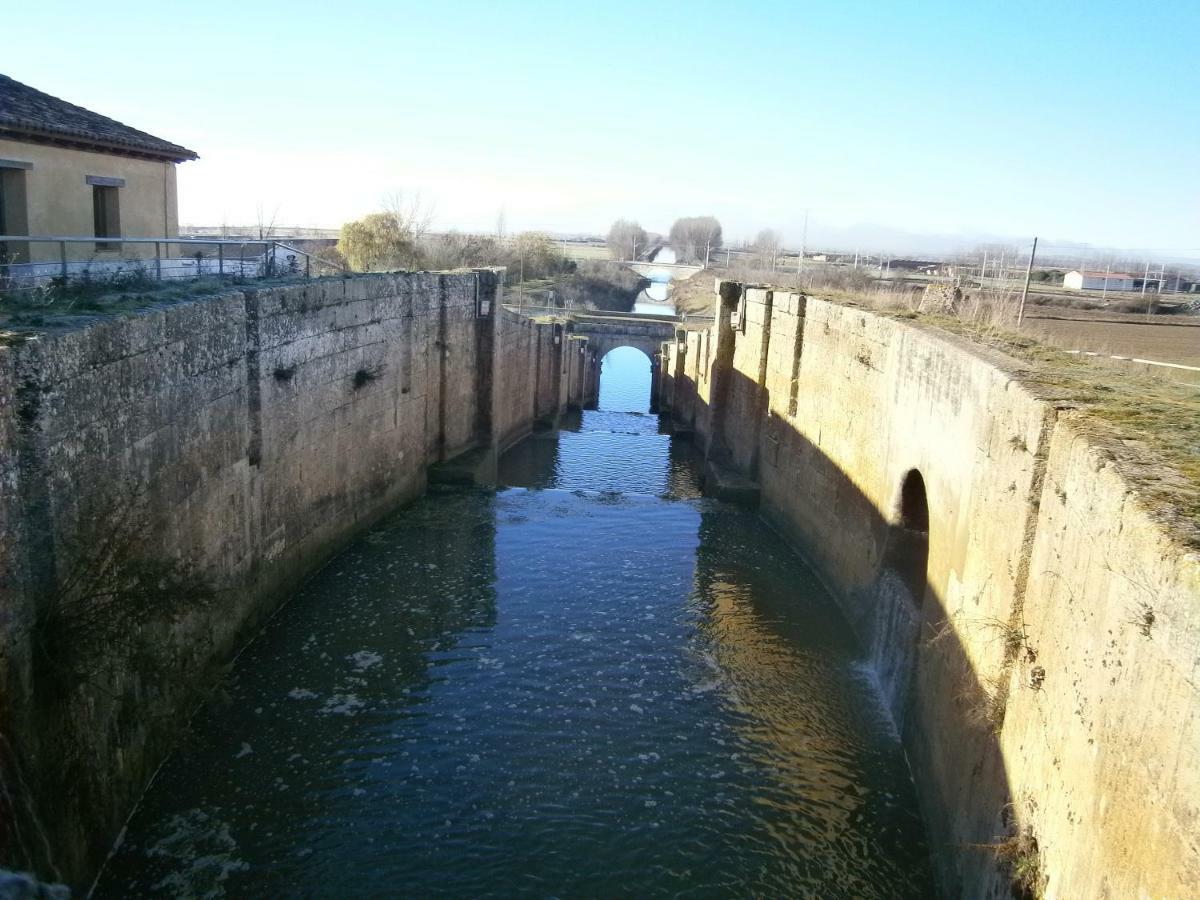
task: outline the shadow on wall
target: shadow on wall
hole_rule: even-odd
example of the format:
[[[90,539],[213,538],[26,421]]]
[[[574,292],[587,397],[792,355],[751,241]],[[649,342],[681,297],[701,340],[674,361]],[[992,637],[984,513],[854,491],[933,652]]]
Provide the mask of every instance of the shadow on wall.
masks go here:
[[[926,570],[932,545],[951,536],[939,535],[937,499],[928,496],[924,474],[912,468],[895,487],[893,508],[882,512],[831,459],[783,418],[769,414],[754,462],[762,477],[796,485],[815,481],[827,504],[801,504],[787,488],[774,503],[764,490],[763,516],[782,531],[829,585],[846,585],[846,577],[835,570],[833,554],[803,538],[804,533],[839,534],[839,539],[858,545],[872,572],[864,583],[833,591],[858,638],[864,660],[876,676],[882,701],[889,709],[907,753],[930,834],[930,846],[945,897],[1013,896],[1019,898],[1039,896],[1043,883],[1035,835],[1022,831],[1022,811],[1015,804],[998,738],[1004,718],[1007,693],[1003,685],[978,674]],[[689,378],[676,387],[677,406],[687,410],[692,421],[717,421]],[[724,397],[761,394],[761,410],[771,409],[767,390],[735,369],[729,369]],[[995,622],[997,640],[1004,640],[1009,661],[1027,650],[1023,635]],[[727,465],[730,455],[725,437],[697,435],[712,459]],[[962,759],[962,767],[946,766],[947,758]]]

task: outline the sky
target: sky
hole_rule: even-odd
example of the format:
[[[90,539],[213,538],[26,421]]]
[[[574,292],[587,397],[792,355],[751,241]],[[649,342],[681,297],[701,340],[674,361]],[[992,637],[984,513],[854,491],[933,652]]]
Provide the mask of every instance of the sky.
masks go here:
[[[179,166],[180,223],[198,225],[258,223],[332,227],[380,208],[393,194],[419,199],[437,229],[493,231],[502,209],[508,229],[602,233],[620,216],[665,233],[677,216],[714,214],[722,221],[727,239],[747,238],[770,226],[794,246],[816,247],[996,240],[1088,243],[1200,257],[1200,61],[1192,48],[1200,31],[1200,1],[862,2],[625,3],[401,2],[390,0],[207,2],[178,6],[127,0],[99,15],[93,3],[44,1],[8,5],[0,73],[198,151],[201,159]]]

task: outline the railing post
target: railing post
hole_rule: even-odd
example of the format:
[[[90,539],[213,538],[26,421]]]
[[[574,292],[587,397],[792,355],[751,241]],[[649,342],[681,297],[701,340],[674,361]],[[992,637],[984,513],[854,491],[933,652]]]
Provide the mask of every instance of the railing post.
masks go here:
[[[223,277],[224,272],[223,255],[223,244],[218,244],[218,257],[219,277]]]
[[[305,254],[305,271],[306,279],[311,279],[311,257],[309,254]]]
[[[61,266],[61,274],[64,281],[67,280],[68,272],[66,241],[59,241]]]
[[[155,252],[156,272],[157,280],[162,281],[162,266],[161,243],[157,241],[155,243]]]

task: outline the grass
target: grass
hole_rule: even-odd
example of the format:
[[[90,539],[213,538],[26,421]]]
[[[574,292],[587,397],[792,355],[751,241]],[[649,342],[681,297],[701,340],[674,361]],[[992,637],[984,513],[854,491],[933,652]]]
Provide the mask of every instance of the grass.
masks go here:
[[[1022,381],[1051,393],[1060,406],[1070,405],[1076,410],[1075,423],[1090,439],[1111,452],[1121,472],[1139,494],[1149,510],[1179,528],[1177,536],[1191,546],[1200,548],[1200,391],[1146,375],[1130,374],[1068,353],[1027,336],[942,316],[917,316],[920,321],[995,349],[1025,364],[1019,375]]]
[[[612,262],[586,261],[578,264],[574,272],[568,272],[537,279],[526,279],[524,283],[511,282],[505,285],[505,303],[534,307],[556,305],[566,308],[629,311],[633,308],[637,297],[648,281],[624,266]],[[555,302],[551,304],[551,291]],[[514,275],[511,268],[507,275]]]
[[[242,286],[263,286],[301,281],[302,277],[262,279],[237,276],[158,280],[140,269],[105,277],[55,278],[37,288],[0,290],[0,335],[22,334],[28,330],[65,324],[69,320],[84,316],[128,314],[152,306],[175,303],[217,294]],[[0,345],[13,342],[0,336]]]

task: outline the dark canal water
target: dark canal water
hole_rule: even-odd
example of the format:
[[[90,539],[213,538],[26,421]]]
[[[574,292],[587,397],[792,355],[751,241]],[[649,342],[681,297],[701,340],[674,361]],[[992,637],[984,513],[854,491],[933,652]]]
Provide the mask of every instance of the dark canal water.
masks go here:
[[[560,432],[531,438],[504,458],[500,492],[441,490],[390,518],[314,577],[240,658],[225,690],[229,699],[200,713],[191,739],[160,772],[97,887],[96,896],[265,897],[924,897],[933,892],[924,834],[904,756],[844,621],[809,569],[751,513],[700,498],[687,445],[674,446],[647,408],[649,367],[644,355],[625,349],[605,360],[600,410],[584,412]]]

